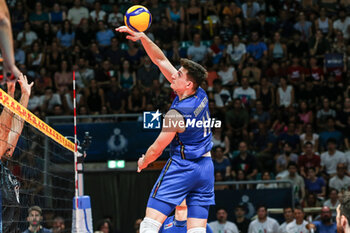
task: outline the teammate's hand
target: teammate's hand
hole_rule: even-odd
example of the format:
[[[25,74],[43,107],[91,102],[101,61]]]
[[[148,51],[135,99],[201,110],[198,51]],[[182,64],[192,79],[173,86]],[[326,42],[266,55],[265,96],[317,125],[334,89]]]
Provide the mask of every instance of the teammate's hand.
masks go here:
[[[18,69],[16,65],[9,66],[4,60],[3,67],[3,73],[4,77],[6,80],[6,82],[16,82],[21,74],[22,74],[20,70]]]
[[[139,32],[135,32],[130,29],[129,28],[125,26],[122,26],[115,29],[118,32],[124,33],[128,33],[129,35],[126,36],[126,38],[135,42],[136,41],[140,40],[141,38],[144,34],[145,33]]]
[[[142,157],[139,158],[138,163],[138,167],[137,172],[140,173],[143,169],[147,167],[147,163],[146,165],[144,158],[145,158],[145,156],[143,153]]]
[[[19,76],[19,78],[18,82],[20,83],[22,95],[26,95],[30,96],[31,92],[31,87],[32,87],[34,83],[32,82],[29,84],[26,76],[21,73]]]

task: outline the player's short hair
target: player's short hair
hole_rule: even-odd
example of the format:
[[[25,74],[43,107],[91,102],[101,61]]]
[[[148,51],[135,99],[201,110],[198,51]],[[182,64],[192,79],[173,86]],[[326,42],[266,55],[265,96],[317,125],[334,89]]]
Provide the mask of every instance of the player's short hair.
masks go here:
[[[32,211],[36,211],[41,214],[39,215],[42,215],[42,209],[38,206],[33,206],[29,208],[28,211],[28,216]]]
[[[205,68],[199,64],[188,59],[182,58],[180,61],[182,67],[183,67],[187,70],[187,74],[188,78],[192,81],[194,85],[194,89],[197,89],[207,77],[207,72]]]

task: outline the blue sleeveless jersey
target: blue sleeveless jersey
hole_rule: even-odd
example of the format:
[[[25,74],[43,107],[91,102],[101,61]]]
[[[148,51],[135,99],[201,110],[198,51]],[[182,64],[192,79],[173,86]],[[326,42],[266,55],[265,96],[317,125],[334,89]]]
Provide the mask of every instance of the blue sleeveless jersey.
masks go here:
[[[171,156],[175,155],[179,155],[184,159],[194,160],[200,157],[212,149],[212,135],[210,127],[210,116],[208,102],[208,97],[205,91],[199,86],[195,94],[180,101],[177,95],[170,108],[175,110],[182,114],[185,120],[186,128],[183,133],[177,133],[170,145],[170,150]]]
[[[169,216],[164,222],[159,231],[159,233],[186,233],[187,231],[187,221],[177,221],[174,216]],[[207,223],[206,232],[209,233],[213,233],[213,232],[208,224]]]

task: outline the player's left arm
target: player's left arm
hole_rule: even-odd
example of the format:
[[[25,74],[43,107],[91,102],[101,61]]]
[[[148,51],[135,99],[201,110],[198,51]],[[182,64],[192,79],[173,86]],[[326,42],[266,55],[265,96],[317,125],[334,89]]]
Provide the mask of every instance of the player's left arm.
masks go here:
[[[11,157],[13,153],[17,143],[22,131],[24,123],[23,119],[15,115],[12,119],[10,132],[8,136],[8,147],[5,156],[10,157]],[[22,94],[21,95],[20,103],[23,107],[27,108],[31,91],[31,87],[33,86],[33,82],[32,81],[29,85],[27,78],[27,77],[22,74],[22,75],[19,76],[19,78],[18,82],[20,83],[21,89]]]
[[[138,160],[138,172],[145,168],[151,163],[157,159],[162,153],[164,149],[168,146],[178,132],[180,133],[184,131],[185,130],[184,119],[183,117],[178,111],[174,110],[170,110],[165,116],[165,117],[164,121],[168,123],[168,122],[172,122],[174,124],[170,124],[167,126],[171,125],[173,125],[168,128],[163,127],[163,128],[160,134],[153,144],[149,147],[145,155],[141,155],[143,156]],[[173,126],[176,125],[175,127]]]

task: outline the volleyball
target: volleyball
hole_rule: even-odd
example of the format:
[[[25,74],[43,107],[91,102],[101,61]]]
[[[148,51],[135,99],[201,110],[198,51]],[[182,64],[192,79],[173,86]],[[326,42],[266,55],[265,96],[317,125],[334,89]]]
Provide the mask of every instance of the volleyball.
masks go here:
[[[137,5],[130,7],[126,12],[124,18],[125,25],[130,29],[136,32],[143,32],[147,30],[150,26],[152,21],[152,17],[151,14],[147,8],[141,5]]]

